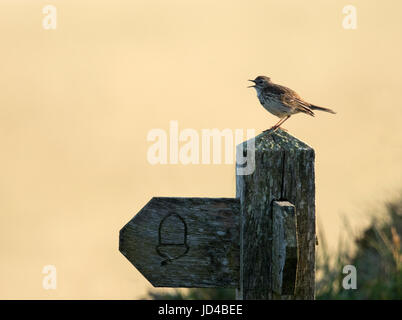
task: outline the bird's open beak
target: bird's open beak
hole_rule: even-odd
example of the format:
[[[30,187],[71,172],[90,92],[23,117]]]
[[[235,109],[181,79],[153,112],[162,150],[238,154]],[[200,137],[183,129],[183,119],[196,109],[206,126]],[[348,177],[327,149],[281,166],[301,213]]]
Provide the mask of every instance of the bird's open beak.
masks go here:
[[[255,85],[250,85],[252,86],[248,86],[247,88],[255,87]],[[255,80],[247,80],[252,82],[255,83]]]

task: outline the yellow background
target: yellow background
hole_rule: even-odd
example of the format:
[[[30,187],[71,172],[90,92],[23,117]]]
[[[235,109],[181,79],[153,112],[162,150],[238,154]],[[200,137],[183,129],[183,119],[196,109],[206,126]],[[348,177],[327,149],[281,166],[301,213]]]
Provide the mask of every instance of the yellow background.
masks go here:
[[[300,1],[168,0],[56,0],[50,1],[2,0],[0,6],[0,172],[0,298],[118,298],[129,299],[143,297],[150,285],[118,251],[118,232],[152,196],[188,196],[231,197],[235,196],[234,165],[149,165],[145,154],[151,143],[146,141],[147,132],[155,127],[168,130],[169,120],[178,120],[180,128],[194,128],[199,132],[205,128],[254,128],[259,132],[273,125],[278,120],[262,108],[246,80],[261,74],[270,76],[273,81],[291,87],[308,101],[335,109],[338,115],[317,112],[316,118],[298,115],[290,119],[284,127],[316,150],[317,217],[332,247],[336,244],[343,228],[342,215],[346,215],[357,231],[367,223],[370,209],[395,195],[402,185],[401,165],[402,21],[402,3],[398,1],[354,0],[350,1],[318,0]],[[57,267],[57,290],[43,290],[41,269],[48,263]],[[56,6],[58,15],[57,30],[44,30],[42,8],[48,4]],[[344,30],[342,7],[351,3],[357,7],[357,30]]]

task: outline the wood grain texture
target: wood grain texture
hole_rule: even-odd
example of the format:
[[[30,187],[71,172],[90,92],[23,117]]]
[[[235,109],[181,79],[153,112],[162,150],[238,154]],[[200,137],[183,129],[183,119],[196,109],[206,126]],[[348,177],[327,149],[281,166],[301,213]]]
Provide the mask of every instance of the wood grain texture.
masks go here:
[[[272,267],[273,299],[293,299],[294,295],[296,279],[297,263],[297,246],[296,223],[296,217],[294,205],[287,201],[273,201],[273,236],[272,259]]]
[[[238,199],[220,198],[177,198],[155,197],[126,225],[121,229],[119,249],[134,266],[156,287],[237,287],[239,279],[239,221],[240,205]]]
[[[314,150],[304,143],[283,131],[279,129],[274,133],[266,132],[261,134],[254,138],[255,150],[255,171],[249,175],[236,175],[236,194],[241,204],[240,241],[240,259],[241,263],[240,276],[240,287],[238,293],[238,299],[272,299],[272,245],[273,237],[272,214],[274,201],[289,201],[296,207],[297,221],[298,264],[296,278],[295,299],[314,299],[315,263],[315,192],[314,169]],[[237,151],[247,152],[247,141],[238,146]]]

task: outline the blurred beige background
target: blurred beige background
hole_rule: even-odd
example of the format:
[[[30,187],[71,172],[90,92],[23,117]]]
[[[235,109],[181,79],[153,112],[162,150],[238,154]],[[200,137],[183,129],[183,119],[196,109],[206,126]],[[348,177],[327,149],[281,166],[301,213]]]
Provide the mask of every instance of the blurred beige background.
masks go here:
[[[369,219],[368,208],[380,207],[382,202],[394,196],[402,186],[401,102],[402,40],[401,2],[366,0],[341,1],[327,0],[290,1],[134,0],[62,0],[54,1],[2,0],[0,6],[0,143],[1,147],[0,168],[0,298],[130,299],[143,297],[151,286],[118,251],[118,232],[152,196],[235,196],[234,165],[149,165],[145,154],[151,143],[146,141],[147,132],[154,128],[168,129],[170,120],[178,120],[180,128],[193,128],[199,131],[205,128],[254,128],[259,132],[271,126],[277,120],[259,105],[254,90],[246,89],[248,79],[263,74],[295,90],[309,101],[336,110],[338,115],[320,113],[314,118],[298,114],[284,125],[291,133],[316,149],[317,216],[333,249],[343,230],[342,215],[347,216],[355,230],[359,230]],[[56,265],[58,274],[57,290],[43,290],[41,269],[47,264]],[[49,3],[58,9],[57,30],[42,29],[42,8]],[[344,30],[342,7],[351,3],[357,7],[357,30]]]

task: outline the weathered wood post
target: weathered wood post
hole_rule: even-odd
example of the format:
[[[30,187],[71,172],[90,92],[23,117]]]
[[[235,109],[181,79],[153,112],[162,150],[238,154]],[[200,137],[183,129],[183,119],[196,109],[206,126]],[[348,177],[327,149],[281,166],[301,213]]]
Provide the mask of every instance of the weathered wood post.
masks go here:
[[[314,299],[315,261],[315,215],[314,150],[302,142],[279,129],[275,132],[265,132],[254,138],[239,145],[237,149],[236,185],[237,198],[173,198],[153,197],[141,211],[120,230],[119,249],[136,268],[156,287],[216,287],[237,288],[237,298],[242,299]]]
[[[240,201],[240,281],[237,295],[238,299],[314,299],[315,273],[315,193],[314,170],[314,150],[304,143],[279,129],[274,133],[263,133],[256,137],[254,141],[247,141],[237,147],[237,152],[243,152],[244,157],[248,151],[246,146],[254,143],[254,152],[255,170],[250,174],[236,175],[236,194]]]

